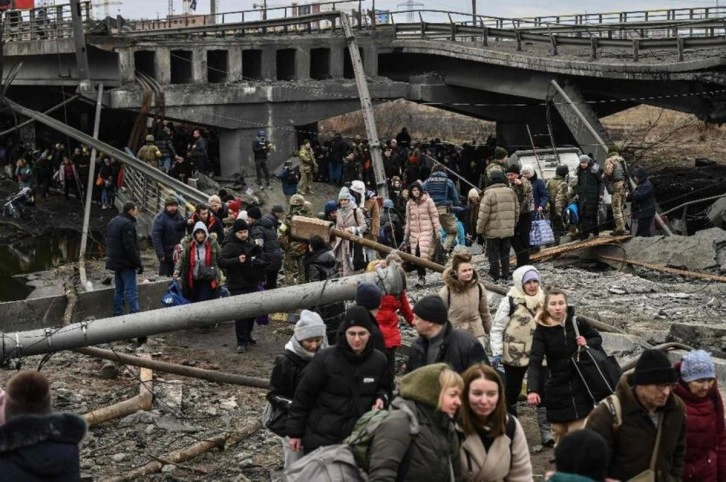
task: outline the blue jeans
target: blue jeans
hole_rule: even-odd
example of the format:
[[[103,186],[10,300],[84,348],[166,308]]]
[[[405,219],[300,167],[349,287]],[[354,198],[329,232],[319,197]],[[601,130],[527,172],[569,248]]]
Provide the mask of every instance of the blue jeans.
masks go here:
[[[113,315],[118,316],[122,315],[124,311],[124,299],[129,304],[129,313],[136,313],[139,311],[138,294],[136,272],[135,268],[125,268],[115,271],[114,288],[114,298]]]
[[[328,165],[329,177],[329,182],[333,184],[338,184],[341,182],[342,172],[342,163],[330,161]]]

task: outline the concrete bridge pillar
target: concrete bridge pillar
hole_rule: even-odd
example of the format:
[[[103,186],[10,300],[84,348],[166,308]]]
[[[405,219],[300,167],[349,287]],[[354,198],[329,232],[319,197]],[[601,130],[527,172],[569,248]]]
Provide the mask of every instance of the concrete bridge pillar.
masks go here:
[[[308,47],[297,47],[295,54],[295,80],[305,80],[310,79],[311,59],[311,49]]]
[[[261,59],[261,78],[265,80],[277,80],[277,48],[273,46],[271,47],[266,47],[262,48]]]
[[[227,80],[230,82],[238,82],[242,80],[243,76],[242,51],[242,48],[238,46],[228,48],[228,75]]]
[[[120,81],[122,85],[124,84],[135,83],[135,77],[134,52],[131,48],[129,48],[119,50],[119,63]]]
[[[207,59],[206,50],[202,48],[196,48],[192,50],[192,82],[195,84],[203,84],[207,83]]]
[[[220,148],[220,168],[222,176],[230,176],[238,172],[243,174],[248,184],[256,183],[256,175],[252,148],[252,144],[259,130],[264,130],[269,140],[275,147],[268,161],[268,167],[271,172],[283,163],[297,147],[297,132],[293,129],[246,128],[248,129],[220,130],[219,134]]]
[[[156,76],[156,79],[160,84],[165,85],[169,84],[171,79],[171,58],[170,49],[166,47],[157,47],[155,50],[154,64]]]
[[[362,47],[363,53],[363,62],[364,70],[367,76],[374,77],[378,77],[378,59],[377,48],[373,45],[366,45]]]
[[[330,74],[332,79],[340,79],[344,77],[344,66],[345,44],[342,40],[341,42],[331,42],[330,47]]]

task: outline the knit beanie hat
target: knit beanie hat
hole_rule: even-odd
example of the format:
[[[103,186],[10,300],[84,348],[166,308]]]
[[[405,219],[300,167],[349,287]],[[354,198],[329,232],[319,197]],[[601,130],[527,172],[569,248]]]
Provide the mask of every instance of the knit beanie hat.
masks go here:
[[[442,325],[445,325],[448,321],[448,311],[441,297],[437,295],[427,295],[420,299],[413,307],[413,312],[423,320]]]
[[[529,280],[530,281],[534,280],[541,284],[541,280],[539,274],[536,270],[528,270],[524,275],[522,279],[522,285],[526,284]]]
[[[177,205],[177,207],[179,203],[176,197],[172,195],[170,195],[166,197],[164,203],[165,203],[164,206]]]
[[[337,202],[334,200],[327,200],[324,206],[324,211],[325,215],[329,215],[331,213],[337,210],[338,208]]]
[[[236,232],[240,231],[248,230],[248,223],[243,219],[236,219],[233,224],[233,233],[238,233]]]
[[[387,199],[384,200],[382,206],[384,207],[382,208],[390,209],[394,208],[394,205],[392,200],[387,198]]]
[[[494,154],[494,159],[499,160],[503,159],[507,157],[507,152],[504,148],[500,147],[496,147]]]
[[[480,195],[478,190],[475,188],[471,188],[473,189],[470,189],[467,196],[469,200],[474,200],[479,199]]]
[[[355,192],[359,194],[363,197],[364,196],[366,191],[365,184],[363,181],[359,180],[354,180],[351,184],[350,190]]]
[[[379,287],[372,283],[365,283],[359,283],[356,290],[356,305],[361,306],[369,310],[380,308],[381,298],[381,291]]]
[[[595,481],[605,480],[607,473],[610,456],[610,450],[604,438],[599,433],[586,428],[569,433],[562,438],[555,449],[555,462],[557,471],[569,474],[574,474],[590,478]]]
[[[276,204],[272,206],[271,211],[273,213],[283,213],[285,212],[284,207],[280,204]]]
[[[409,373],[402,378],[400,384],[399,393],[404,398],[425,404],[433,408],[437,408],[439,403],[441,389],[440,382],[440,376],[442,371],[449,366],[444,363],[439,363],[424,366]]]
[[[320,315],[315,312],[307,310],[302,310],[299,320],[295,326],[295,338],[299,341],[303,341],[311,338],[324,337],[326,333],[326,327]]]
[[[246,210],[240,210],[238,214],[236,219],[243,220],[247,221],[248,218]]]
[[[349,189],[346,187],[342,187],[340,191],[339,190],[338,200],[349,200],[351,196],[350,193]]]
[[[6,389],[5,412],[5,417],[6,421],[16,416],[27,414],[49,414],[52,410],[50,392],[50,385],[46,377],[42,373],[35,371],[22,371],[15,375],[8,381]]]
[[[374,329],[371,319],[371,316],[367,309],[361,306],[354,306],[347,311],[344,319],[341,323],[338,332],[339,336],[344,336],[345,332],[350,328],[356,326],[364,328],[369,331],[373,335]]]
[[[680,366],[680,371],[681,379],[686,382],[690,382],[701,379],[712,378],[716,378],[715,371],[715,364],[709,353],[703,350],[694,350],[683,356]]]
[[[675,371],[667,357],[662,351],[655,349],[647,349],[641,355],[637,362],[632,378],[633,385],[642,385],[657,384],[674,383],[677,379]]]
[[[490,172],[489,177],[490,180],[492,184],[499,183],[504,183],[506,180],[505,175],[502,171],[498,169],[495,169]]]
[[[260,220],[262,216],[260,208],[256,206],[252,206],[247,209],[247,212],[248,218],[251,218],[255,220]]]

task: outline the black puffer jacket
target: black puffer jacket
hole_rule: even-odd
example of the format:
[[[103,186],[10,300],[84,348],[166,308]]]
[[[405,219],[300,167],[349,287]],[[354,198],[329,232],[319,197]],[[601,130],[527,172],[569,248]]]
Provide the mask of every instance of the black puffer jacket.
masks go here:
[[[482,345],[471,333],[461,330],[454,329],[451,323],[447,322],[444,333],[444,339],[434,363],[446,363],[455,371],[461,374],[473,364],[480,363],[490,364],[487,356]],[[429,343],[427,338],[419,336],[411,346],[406,371],[407,373],[426,365],[426,353]]]
[[[110,221],[107,226],[105,240],[107,253],[106,254],[106,269],[117,271],[126,268],[131,268],[135,269],[142,265],[139,252],[137,240],[136,220],[133,216],[126,214],[119,214]]]
[[[357,420],[370,409],[378,397],[386,401],[392,387],[392,381],[388,375],[387,360],[384,354],[374,349],[372,341],[368,343],[365,350],[360,356],[356,356],[343,336],[336,345],[317,354],[305,370],[298,386],[288,415],[287,430],[290,437],[301,438],[305,454],[310,452],[321,446],[341,443],[352,431]]]
[[[217,263],[220,268],[224,269],[227,277],[227,287],[231,290],[242,290],[257,289],[258,284],[264,277],[264,270],[267,265],[266,261],[262,256],[262,249],[249,240],[241,241],[234,233],[228,237],[223,246]],[[246,259],[244,263],[240,263],[239,256],[244,254]]]
[[[263,255],[268,263],[266,270],[276,272],[280,270],[284,253],[279,242],[276,225],[268,218],[263,216],[260,220],[257,220],[250,224],[249,229],[249,236],[251,240],[262,248]]]
[[[537,318],[537,325],[534,333],[529,365],[527,387],[529,393],[537,393],[545,399],[548,421],[558,423],[567,423],[584,418],[593,410],[593,402],[579,376],[570,358],[577,350],[573,318],[577,319],[580,335],[586,338],[589,347],[600,348],[602,344],[602,339],[599,333],[584,320],[574,317],[574,309],[569,307],[564,328],[560,325],[545,325]],[[542,363],[545,357],[550,374],[549,379],[543,384],[544,377]]]
[[[286,414],[279,423],[280,428],[286,425],[287,416],[297,387],[302,377],[303,369],[307,367],[311,359],[302,357],[291,351],[286,349],[284,353],[278,356],[275,361],[270,380],[270,389],[266,396],[267,400],[276,408],[282,411]]]
[[[8,481],[39,482],[69,482],[80,481],[79,444],[85,436],[87,430],[85,421],[77,415],[68,413],[55,413],[47,415],[24,415],[13,418],[0,427],[0,479]]]
[[[164,209],[155,216],[152,225],[151,237],[153,246],[158,259],[164,258],[168,262],[172,262],[174,248],[181,240],[184,235],[186,224],[185,220],[181,214],[177,211],[172,215]]]
[[[644,170],[640,168],[635,168],[634,175],[637,181],[637,186],[632,195],[632,204],[631,208],[634,218],[639,219],[653,217],[656,211],[654,186],[648,178]]]

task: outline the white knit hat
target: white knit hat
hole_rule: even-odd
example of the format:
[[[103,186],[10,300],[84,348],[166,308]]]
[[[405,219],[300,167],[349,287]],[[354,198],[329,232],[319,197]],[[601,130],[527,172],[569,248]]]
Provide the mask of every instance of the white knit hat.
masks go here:
[[[299,320],[295,326],[295,339],[299,341],[303,341],[311,338],[324,337],[326,333],[326,327],[320,315],[312,311],[306,310],[302,310]]]
[[[236,219],[241,219],[247,221],[248,219],[248,215],[246,210],[240,210],[238,214]]]

